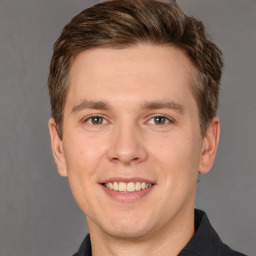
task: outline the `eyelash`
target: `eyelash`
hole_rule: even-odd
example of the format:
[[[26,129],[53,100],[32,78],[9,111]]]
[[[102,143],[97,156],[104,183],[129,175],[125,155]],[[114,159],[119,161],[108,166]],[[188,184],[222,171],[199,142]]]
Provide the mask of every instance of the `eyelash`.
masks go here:
[[[107,120],[103,117],[99,115],[92,115],[94,116],[90,116],[83,121],[85,123],[86,123],[90,120],[91,120],[90,124],[92,125],[96,125],[94,126],[99,125],[103,124],[103,123],[97,124],[93,124],[93,121],[91,121],[95,118],[102,119],[104,123],[104,120],[106,121]]]
[[[90,116],[83,121],[85,123],[86,123],[90,120],[91,120],[90,123],[91,125],[95,126],[99,125],[106,124],[106,120],[103,116],[97,115],[93,115],[91,116]],[[156,115],[154,116],[153,116],[146,122],[150,123],[150,120],[152,120],[156,121],[156,118],[159,118],[164,119],[164,123],[155,123],[152,125],[156,125],[160,126],[165,125],[169,123],[173,123],[174,121],[171,119],[163,115]],[[93,119],[95,118],[102,119],[102,123],[96,124],[93,123]]]
[[[172,122],[174,121],[169,118],[163,115],[158,115],[151,117],[148,122],[153,119],[155,122],[157,118],[159,118],[164,119],[164,123],[162,124],[161,122],[160,124],[154,123],[154,125],[161,125],[159,126],[164,125],[165,125],[169,123],[174,123]]]

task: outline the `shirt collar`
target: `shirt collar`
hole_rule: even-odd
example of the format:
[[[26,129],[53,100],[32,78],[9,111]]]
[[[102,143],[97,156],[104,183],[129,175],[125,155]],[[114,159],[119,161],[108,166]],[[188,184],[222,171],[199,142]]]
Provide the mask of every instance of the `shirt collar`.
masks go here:
[[[185,247],[180,253],[178,256],[184,256],[191,255],[189,256],[197,255],[195,256],[217,255],[221,255],[221,251],[222,243],[218,235],[211,225],[207,216],[203,211],[196,209],[195,210],[195,233],[194,235],[189,242]]]

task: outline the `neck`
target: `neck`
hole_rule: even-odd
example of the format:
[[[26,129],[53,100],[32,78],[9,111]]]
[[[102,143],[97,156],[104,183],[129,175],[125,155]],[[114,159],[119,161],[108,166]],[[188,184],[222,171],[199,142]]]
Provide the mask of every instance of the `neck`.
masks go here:
[[[142,237],[130,238],[124,238],[110,235],[104,232],[100,229],[95,224],[88,220],[92,247],[92,255],[95,256],[105,255],[106,256],[128,256],[132,255],[135,256],[154,255],[169,256],[174,255],[172,256],[178,255],[180,251],[184,248],[194,234],[194,208],[184,215],[177,214],[177,219],[171,221],[173,222],[159,230],[147,235]]]

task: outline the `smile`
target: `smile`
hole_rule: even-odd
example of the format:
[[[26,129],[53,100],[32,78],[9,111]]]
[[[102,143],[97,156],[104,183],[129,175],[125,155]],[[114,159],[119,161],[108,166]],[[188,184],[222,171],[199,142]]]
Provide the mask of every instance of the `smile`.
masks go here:
[[[111,190],[122,192],[133,192],[137,191],[144,190],[151,187],[154,184],[150,184],[145,182],[141,182],[137,181],[138,182],[127,182],[129,183],[121,182],[116,182],[110,183],[112,182],[104,183],[103,185]]]

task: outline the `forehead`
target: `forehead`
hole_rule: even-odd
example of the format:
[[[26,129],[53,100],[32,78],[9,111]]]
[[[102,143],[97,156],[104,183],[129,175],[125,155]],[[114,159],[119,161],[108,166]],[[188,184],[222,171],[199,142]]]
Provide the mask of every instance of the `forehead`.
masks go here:
[[[122,100],[123,102],[131,100],[134,102],[141,99],[145,99],[145,101],[156,100],[160,100],[164,97],[172,96],[181,100],[185,93],[191,93],[192,64],[182,50],[168,46],[156,46],[143,44],[123,49],[105,48],[98,48],[84,51],[77,55],[70,70],[70,86],[67,101],[78,101],[85,97],[97,100]]]
[[[145,44],[141,43],[141,44],[136,45],[125,48],[121,48],[101,47],[89,49],[81,52],[75,57],[71,68],[70,75],[74,74],[75,69],[82,64],[84,68],[88,68],[93,69],[98,68],[107,72],[111,71],[113,65],[115,65],[121,69],[125,67],[126,68],[132,68],[133,66],[134,71],[141,71],[140,69],[141,65],[145,65],[148,70],[151,68],[156,69],[155,62],[158,62],[162,69],[164,67],[162,66],[171,67],[173,70],[175,66],[178,67],[176,64],[182,64],[183,68],[188,72],[192,72],[192,66],[191,62],[184,51],[174,46],[166,45],[159,45]],[[113,64],[112,66],[106,64],[105,66],[106,62]],[[133,62],[132,66],[129,65]]]

